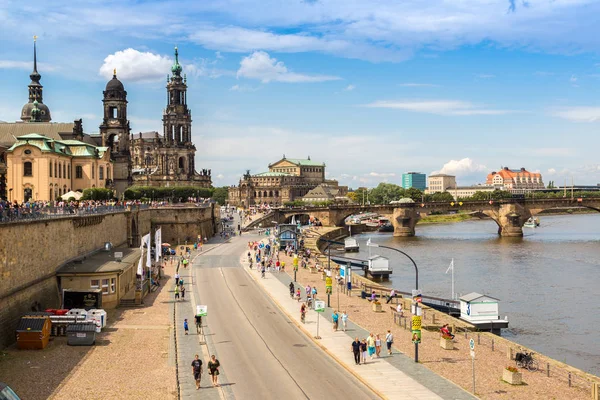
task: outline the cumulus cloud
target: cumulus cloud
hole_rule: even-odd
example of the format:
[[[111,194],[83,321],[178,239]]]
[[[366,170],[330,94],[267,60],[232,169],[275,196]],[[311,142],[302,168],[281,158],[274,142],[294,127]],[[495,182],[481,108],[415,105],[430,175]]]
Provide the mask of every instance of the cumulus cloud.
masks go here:
[[[269,54],[263,51],[255,51],[254,53],[242,59],[239,70],[237,72],[237,77],[261,80],[262,83],[276,82],[293,83],[307,83],[328,81],[341,79],[339,77],[324,75],[308,75],[296,73],[291,71],[285,66],[283,62],[269,56]]]
[[[584,106],[579,107],[569,107],[557,110],[551,113],[555,116],[575,122],[596,122],[600,120],[600,107]]]
[[[344,89],[344,91],[351,91],[355,89],[356,87],[357,86],[351,84],[347,86]]]
[[[399,101],[389,101],[381,100],[366,105],[366,107],[373,108],[385,108],[416,112],[454,116],[485,115],[500,115],[515,112],[510,110],[492,109],[488,108],[468,102],[451,100]]]
[[[165,78],[166,74],[170,72],[170,69],[173,62],[170,58],[149,52],[142,52],[131,48],[129,48],[109,55],[105,58],[102,66],[100,67],[99,74],[106,79],[110,79],[113,75],[113,70],[116,69],[118,77],[128,81],[137,82],[142,82],[153,81]]]
[[[438,171],[431,172],[434,174],[438,174],[438,173],[458,176],[463,175],[469,175],[473,173],[478,173],[483,172],[488,170],[487,166],[480,164],[478,164],[469,158],[465,158],[458,160],[451,160],[444,164],[442,168]]]
[[[555,168],[550,168],[547,170],[547,174],[549,175],[553,175],[557,173],[555,172],[557,172]]]

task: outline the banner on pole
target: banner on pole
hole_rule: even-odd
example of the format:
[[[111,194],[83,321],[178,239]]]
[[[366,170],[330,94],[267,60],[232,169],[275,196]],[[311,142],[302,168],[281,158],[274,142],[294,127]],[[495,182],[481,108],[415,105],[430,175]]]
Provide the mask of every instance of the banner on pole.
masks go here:
[[[162,254],[162,232],[160,227],[156,230],[155,235],[155,262],[159,262],[160,257]]]

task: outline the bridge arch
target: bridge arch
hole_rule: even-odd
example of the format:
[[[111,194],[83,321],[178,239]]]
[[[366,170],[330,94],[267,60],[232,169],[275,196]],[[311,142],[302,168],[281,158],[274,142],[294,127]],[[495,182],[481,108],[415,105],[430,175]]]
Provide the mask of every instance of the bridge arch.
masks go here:
[[[294,218],[297,224],[298,220],[302,225],[307,225],[309,221],[311,216],[307,213],[298,212],[290,215],[286,217],[284,223],[286,224],[290,224]]]

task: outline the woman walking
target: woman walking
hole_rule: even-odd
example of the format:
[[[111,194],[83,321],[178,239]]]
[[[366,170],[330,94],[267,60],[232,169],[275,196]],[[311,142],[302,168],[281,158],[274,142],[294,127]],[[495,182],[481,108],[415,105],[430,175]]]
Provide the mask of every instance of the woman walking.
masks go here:
[[[211,357],[211,359],[208,363],[209,375],[211,375],[212,379],[213,386],[219,386],[218,384],[218,380],[219,370],[220,364],[215,355],[214,354]]]
[[[341,317],[343,330],[345,332],[347,328],[348,315],[347,314],[345,310],[344,310]]]
[[[363,339],[360,346],[362,359],[363,364],[366,364],[367,352],[367,346],[366,339]]]
[[[367,342],[368,350],[369,355],[371,360],[373,359],[373,355],[375,354],[375,339],[372,332],[371,332],[366,341]]]
[[[378,359],[380,357],[381,347],[381,340],[379,334],[377,334],[375,338],[375,343],[376,355]]]

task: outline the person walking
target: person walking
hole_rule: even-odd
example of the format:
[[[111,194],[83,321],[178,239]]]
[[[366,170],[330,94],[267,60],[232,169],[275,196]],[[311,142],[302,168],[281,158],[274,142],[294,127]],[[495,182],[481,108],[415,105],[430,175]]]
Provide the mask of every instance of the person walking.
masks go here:
[[[381,357],[380,356],[381,348],[381,341],[380,336],[378,333],[375,338],[375,349],[377,358]]]
[[[353,352],[355,364],[360,366],[361,354],[361,342],[360,342],[358,337],[357,336],[353,342],[352,341],[351,347],[351,351]]]
[[[336,310],[335,309],[332,315],[333,326],[333,330],[335,333],[338,329],[338,321],[339,317],[338,314]]]
[[[388,330],[386,336],[386,343],[389,356],[390,355],[392,355],[393,333],[392,335],[391,330]]]
[[[363,339],[360,346],[362,359],[363,364],[366,364],[367,350],[367,343],[365,339]]]
[[[179,286],[176,285],[175,290],[175,300],[178,301],[180,297]]]
[[[198,332],[199,334],[202,329],[202,316],[200,315],[196,315],[195,318],[195,322],[197,330],[197,334]]]
[[[343,311],[341,318],[342,322],[343,330],[345,332],[347,328],[348,316],[346,312],[347,311]]]
[[[188,319],[184,319],[184,325],[183,323],[184,327],[185,335],[188,335],[189,331]]]
[[[395,299],[396,294],[395,289],[391,289],[390,294],[387,298],[386,304],[388,304],[394,297]]]
[[[191,364],[194,378],[196,385],[196,390],[200,390],[200,385],[202,370],[202,360],[199,359],[199,355],[197,354],[196,354],[194,359]]]
[[[211,375],[212,379],[213,386],[219,386],[218,383],[218,379],[220,363],[214,354],[211,357],[211,359],[208,363],[209,374]]]
[[[368,349],[368,352],[371,360],[373,359],[373,355],[374,355],[376,351],[375,346],[375,339],[373,333],[370,333],[366,340]]]
[[[185,300],[185,290],[186,292],[185,286],[181,285],[180,292],[181,292],[181,296],[182,300]]]

